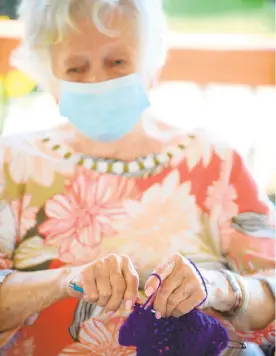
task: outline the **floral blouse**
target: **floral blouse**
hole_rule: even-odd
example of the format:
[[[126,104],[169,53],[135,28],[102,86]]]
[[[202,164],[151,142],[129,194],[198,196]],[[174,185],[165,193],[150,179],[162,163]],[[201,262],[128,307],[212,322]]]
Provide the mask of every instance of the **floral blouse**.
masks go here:
[[[227,268],[242,274],[266,280],[274,294],[274,279],[275,243],[272,216],[273,211],[266,200],[261,198],[256,185],[238,154],[226,145],[216,142],[204,132],[196,132],[191,135],[183,135],[183,143],[161,154],[142,157],[132,162],[115,161],[91,158],[74,151],[64,143],[71,132],[69,127],[56,128],[46,132],[1,138],[0,143],[0,269],[15,269],[21,271],[29,271],[59,268],[65,265],[80,265],[111,253],[130,255],[140,275],[141,287],[154,268],[177,251],[194,261],[198,266],[213,269]],[[121,347],[118,343],[119,328],[127,317],[127,311],[122,308],[111,318],[103,314],[101,308],[73,298],[58,302],[32,318],[19,328],[0,334],[0,356],[50,356],[89,355],[120,356],[135,355],[135,349]],[[275,332],[274,323],[261,330],[253,331],[235,330],[229,321],[221,319],[235,340],[246,340],[255,344],[265,344],[274,342]]]

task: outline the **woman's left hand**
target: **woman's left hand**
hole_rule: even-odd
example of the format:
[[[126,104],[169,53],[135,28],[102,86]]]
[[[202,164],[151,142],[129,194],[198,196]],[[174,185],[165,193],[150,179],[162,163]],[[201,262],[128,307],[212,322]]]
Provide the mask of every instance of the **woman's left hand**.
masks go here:
[[[190,261],[179,254],[176,254],[169,259],[166,263],[156,268],[153,273],[157,274],[162,278],[162,283],[155,296],[153,308],[156,312],[156,318],[158,319],[162,317],[179,317],[189,312],[193,309],[201,304],[207,296],[205,287],[200,276],[198,271]],[[151,276],[146,283],[145,288],[145,292],[147,296],[152,295],[157,290],[159,282],[155,276]],[[205,304],[208,304],[207,299]]]

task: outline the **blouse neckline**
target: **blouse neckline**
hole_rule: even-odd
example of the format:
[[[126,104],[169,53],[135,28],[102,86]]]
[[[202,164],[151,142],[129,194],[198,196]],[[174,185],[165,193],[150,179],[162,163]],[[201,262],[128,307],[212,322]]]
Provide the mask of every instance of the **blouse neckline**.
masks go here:
[[[171,160],[183,154],[183,153],[187,145],[181,144],[175,145],[170,149],[163,153],[155,153],[137,158],[133,160],[129,161],[114,159],[107,159],[100,157],[93,157],[78,153],[75,153],[67,147],[48,136],[42,139],[42,141],[50,150],[59,154],[63,160],[71,162],[78,166],[87,168],[101,174],[112,174],[117,176],[136,177],[146,177],[158,173],[168,166]],[[193,139],[193,137],[189,135],[189,139]]]

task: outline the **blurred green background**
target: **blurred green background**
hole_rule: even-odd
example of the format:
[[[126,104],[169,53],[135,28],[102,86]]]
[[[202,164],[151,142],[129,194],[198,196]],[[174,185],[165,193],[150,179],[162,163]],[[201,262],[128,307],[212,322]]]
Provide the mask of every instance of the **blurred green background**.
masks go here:
[[[263,35],[270,35],[274,34],[275,24],[275,0],[164,0],[165,9],[169,17],[170,24],[173,30],[180,32],[193,33],[243,33]]]
[[[167,13],[172,16],[200,15],[215,14],[219,14],[233,12],[246,12],[251,11],[262,10],[269,7],[273,7],[273,1],[265,0],[165,0],[164,3]]]
[[[166,12],[167,12],[171,26],[175,30],[180,32],[197,33],[239,33],[262,34],[273,34],[275,26],[275,0],[163,0]],[[11,18],[16,18],[16,5],[21,0],[0,0],[0,16],[8,16]]]
[[[169,15],[174,16],[178,16],[190,14],[191,15],[200,14],[229,12],[254,10],[262,8],[269,6],[273,7],[274,1],[272,0],[163,0],[165,8]],[[8,15],[14,18],[16,15],[15,7],[19,0],[0,0],[0,13]]]

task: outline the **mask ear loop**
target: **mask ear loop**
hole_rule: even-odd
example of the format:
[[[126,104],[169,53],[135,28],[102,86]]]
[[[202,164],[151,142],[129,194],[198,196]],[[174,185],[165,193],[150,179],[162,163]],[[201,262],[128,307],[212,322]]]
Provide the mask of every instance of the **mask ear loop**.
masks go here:
[[[157,288],[155,292],[150,296],[148,298],[144,304],[141,306],[145,309],[147,309],[147,308],[149,305],[152,299],[156,294],[160,287],[162,283],[162,281],[161,277],[157,274],[154,273],[150,276],[155,276],[159,281],[158,287]]]

